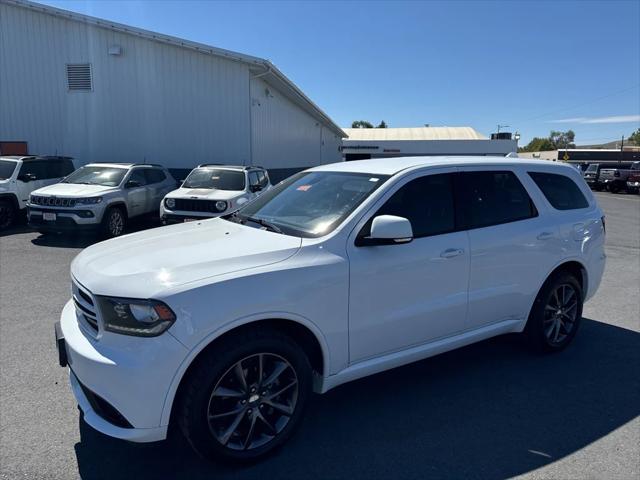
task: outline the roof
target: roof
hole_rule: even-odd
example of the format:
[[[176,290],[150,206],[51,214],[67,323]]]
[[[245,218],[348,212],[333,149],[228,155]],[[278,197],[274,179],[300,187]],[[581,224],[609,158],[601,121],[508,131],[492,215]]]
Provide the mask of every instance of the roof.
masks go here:
[[[484,156],[472,157],[462,156],[458,157],[452,156],[415,156],[411,157],[402,157],[373,159],[335,163],[319,166],[309,170],[316,171],[328,171],[358,173],[364,173],[376,175],[393,175],[401,171],[412,168],[429,167],[471,166],[519,166],[526,165],[565,168],[574,168],[567,164],[545,160],[533,160],[518,158],[492,157]]]
[[[79,22],[122,33],[141,37],[153,41],[193,50],[207,55],[211,55],[246,64],[266,82],[275,88],[313,117],[327,126],[340,137],[345,137],[346,133],[336,124],[290,80],[273,64],[268,60],[223,49],[200,43],[126,25],[111,21],[69,11],[32,2],[28,0],[0,0],[0,2]]]
[[[470,127],[413,127],[409,128],[347,128],[343,129],[349,136],[348,140],[367,141],[397,141],[412,140],[416,141],[433,140],[486,140],[487,138],[472,128]]]

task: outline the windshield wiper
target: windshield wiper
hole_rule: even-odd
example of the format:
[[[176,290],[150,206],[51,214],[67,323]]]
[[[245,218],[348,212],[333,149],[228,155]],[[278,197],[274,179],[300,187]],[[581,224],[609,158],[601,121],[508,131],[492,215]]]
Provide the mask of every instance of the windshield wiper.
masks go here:
[[[272,223],[266,220],[260,218],[250,217],[246,217],[244,222],[249,221],[250,221],[258,224],[273,232],[282,234],[283,233],[281,229],[279,227]]]

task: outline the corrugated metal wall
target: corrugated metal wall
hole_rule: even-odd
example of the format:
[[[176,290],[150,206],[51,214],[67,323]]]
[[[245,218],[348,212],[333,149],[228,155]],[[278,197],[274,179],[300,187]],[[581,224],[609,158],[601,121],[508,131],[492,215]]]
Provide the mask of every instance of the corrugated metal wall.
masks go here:
[[[188,168],[203,162],[246,164],[253,163],[272,169],[294,169],[341,160],[336,135],[325,129],[313,118],[260,79],[252,77],[246,64],[241,63],[7,4],[0,2],[0,140],[28,140],[30,153],[71,155],[83,163],[91,161],[143,161],[161,163],[172,168]],[[92,63],[93,92],[67,91],[66,63]],[[109,47],[118,45],[123,49],[120,56],[109,55]]]
[[[252,154],[254,164],[266,166],[277,169],[287,169],[293,167],[308,167],[320,164],[341,161],[341,156],[336,146],[340,144],[339,138],[331,156],[329,148],[325,151],[322,147],[323,132],[325,128],[314,118],[291,102],[272,87],[259,78],[253,77],[251,81]],[[332,139],[338,136],[327,130],[326,137]]]

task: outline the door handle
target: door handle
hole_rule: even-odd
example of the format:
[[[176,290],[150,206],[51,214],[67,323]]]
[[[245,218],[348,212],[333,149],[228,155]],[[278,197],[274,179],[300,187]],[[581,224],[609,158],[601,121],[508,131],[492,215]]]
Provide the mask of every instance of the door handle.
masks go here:
[[[465,250],[461,249],[450,248],[445,250],[440,254],[440,257],[445,258],[452,258],[463,254]]]
[[[538,240],[547,240],[553,237],[554,236],[552,232],[541,232],[537,237]]]

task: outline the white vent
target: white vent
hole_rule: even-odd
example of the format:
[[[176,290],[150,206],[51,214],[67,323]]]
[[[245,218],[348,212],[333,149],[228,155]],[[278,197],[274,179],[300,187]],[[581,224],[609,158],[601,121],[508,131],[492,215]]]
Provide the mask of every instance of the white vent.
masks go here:
[[[92,79],[91,64],[66,64],[68,88],[71,91],[92,91]]]

